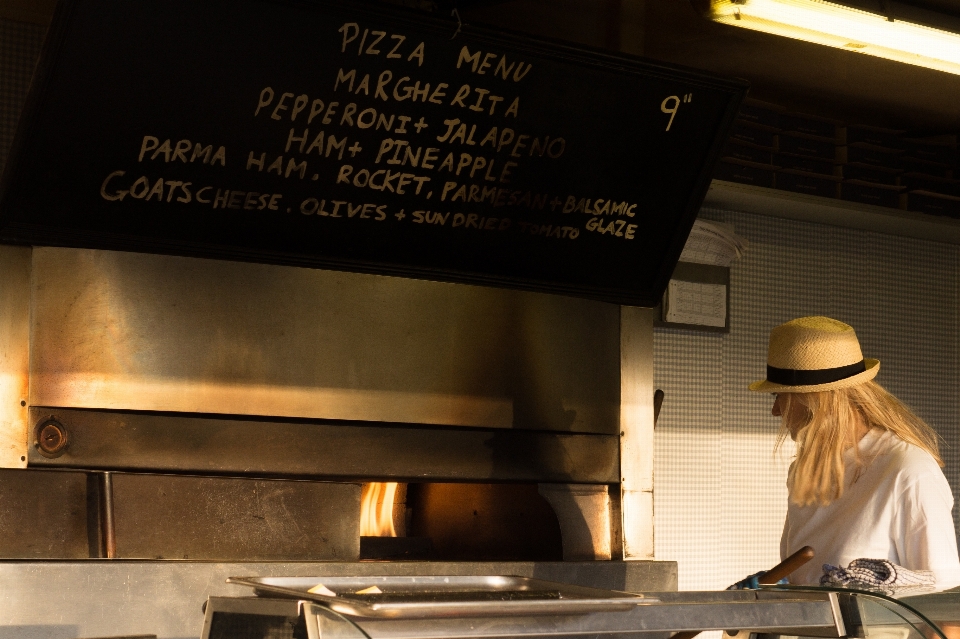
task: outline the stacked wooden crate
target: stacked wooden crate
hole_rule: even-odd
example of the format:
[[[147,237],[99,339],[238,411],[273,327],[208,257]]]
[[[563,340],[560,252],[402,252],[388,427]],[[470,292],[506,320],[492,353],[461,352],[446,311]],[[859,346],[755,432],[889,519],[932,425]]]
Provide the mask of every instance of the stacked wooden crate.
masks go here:
[[[796,113],[784,113],[781,117],[782,130],[776,163],[779,167],[777,174],[776,186],[781,189],[824,197],[839,197],[842,174],[838,161],[837,125],[834,121]]]
[[[957,171],[957,138],[954,134],[922,138],[903,137],[904,149],[904,172],[900,177],[900,183],[904,188],[904,193],[901,197],[901,208],[908,210],[935,215],[941,215],[960,219],[960,182],[953,178],[959,177]]]
[[[957,159],[957,139],[956,135],[916,136],[902,131],[855,124],[844,124],[820,117],[790,112],[775,105],[748,100],[741,109],[714,176],[717,179],[930,214],[960,218],[960,181],[955,180]]]

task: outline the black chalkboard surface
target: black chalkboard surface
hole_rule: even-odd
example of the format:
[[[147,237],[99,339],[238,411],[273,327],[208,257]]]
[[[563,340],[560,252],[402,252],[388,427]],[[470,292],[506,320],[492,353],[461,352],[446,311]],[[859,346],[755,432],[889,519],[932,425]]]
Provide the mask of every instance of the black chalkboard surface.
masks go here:
[[[704,195],[717,154],[747,85],[627,57],[475,27],[415,12],[357,3],[231,0],[63,0],[57,11],[4,178],[0,206],[0,241],[170,253],[340,269],[544,291],[649,307],[659,300]]]

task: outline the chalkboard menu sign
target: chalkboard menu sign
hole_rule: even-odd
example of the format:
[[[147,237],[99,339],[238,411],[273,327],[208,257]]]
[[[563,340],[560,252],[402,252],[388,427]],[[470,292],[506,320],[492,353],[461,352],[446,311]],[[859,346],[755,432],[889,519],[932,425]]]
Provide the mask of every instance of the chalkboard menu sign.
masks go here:
[[[414,11],[355,2],[238,0],[64,0],[57,10],[4,179],[0,207],[0,241],[170,253],[337,269],[537,290],[647,307],[658,302],[710,181],[708,176],[747,85],[633,58],[476,27]]]

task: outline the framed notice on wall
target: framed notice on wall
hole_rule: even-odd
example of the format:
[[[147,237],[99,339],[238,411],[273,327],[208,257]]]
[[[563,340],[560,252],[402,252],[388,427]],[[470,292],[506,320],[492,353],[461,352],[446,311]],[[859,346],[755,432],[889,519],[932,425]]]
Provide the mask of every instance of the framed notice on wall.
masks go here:
[[[707,187],[713,165],[746,85],[602,51],[531,39],[413,12],[358,3],[237,0],[66,0],[58,6],[0,193],[1,241],[169,253],[329,268],[546,291],[647,307],[658,303]]]
[[[730,301],[730,267],[682,262],[677,264],[664,294],[661,309],[661,318],[655,325],[668,327],[693,329],[728,333],[730,329],[729,317]]]

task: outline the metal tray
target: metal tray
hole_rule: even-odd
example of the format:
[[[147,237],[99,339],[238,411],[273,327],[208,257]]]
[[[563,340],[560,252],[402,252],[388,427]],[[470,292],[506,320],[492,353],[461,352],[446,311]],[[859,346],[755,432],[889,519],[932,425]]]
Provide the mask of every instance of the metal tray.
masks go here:
[[[627,610],[641,604],[659,603],[656,598],[616,591],[590,588],[514,576],[374,576],[352,577],[230,577],[228,583],[251,586],[259,596],[284,596],[321,603],[342,614],[372,618],[430,618],[454,616],[484,616],[582,614],[594,612]],[[337,595],[333,596],[307,592],[320,583]],[[379,594],[356,594],[360,590],[376,586],[383,592]]]

